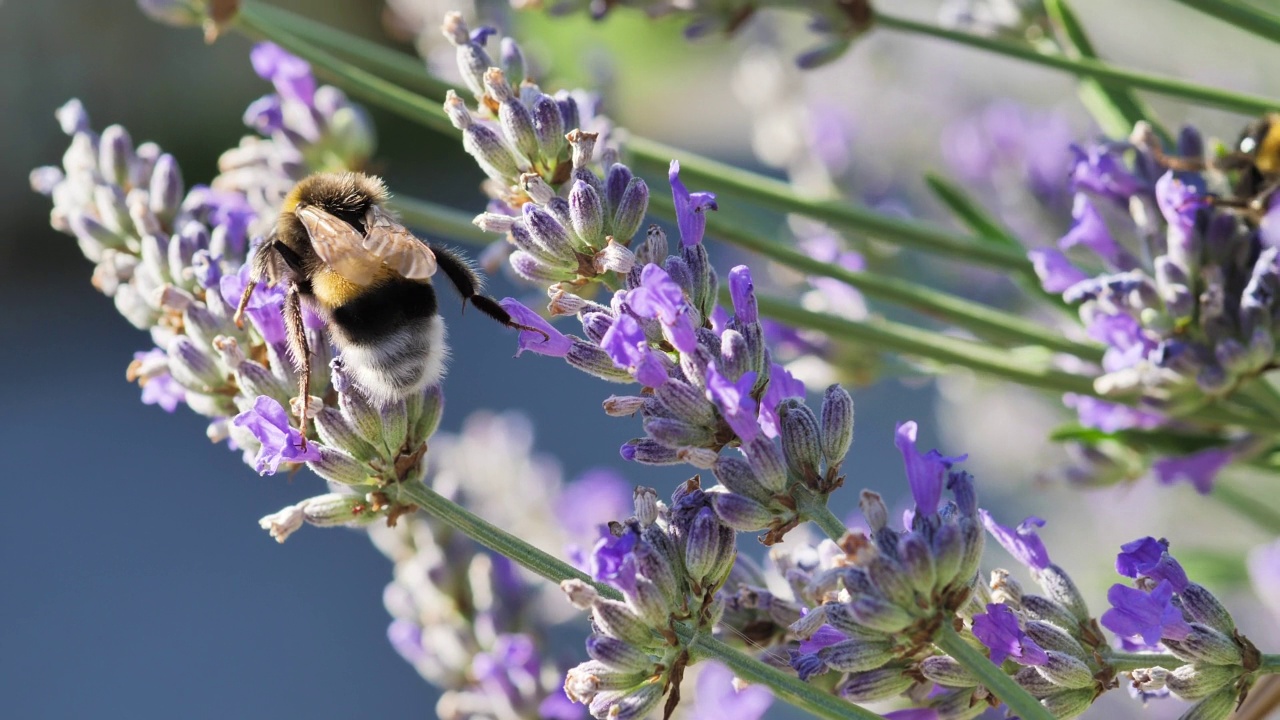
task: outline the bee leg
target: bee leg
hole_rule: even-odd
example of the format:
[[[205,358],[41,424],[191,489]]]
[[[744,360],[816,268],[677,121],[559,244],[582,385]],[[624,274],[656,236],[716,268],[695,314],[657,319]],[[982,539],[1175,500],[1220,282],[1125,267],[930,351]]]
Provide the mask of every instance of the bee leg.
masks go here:
[[[495,300],[479,292],[482,282],[480,277],[468,262],[449,249],[441,246],[431,245],[431,250],[435,254],[438,268],[446,275],[462,297],[464,309],[468,301],[481,312],[507,327],[541,334],[545,340],[549,340],[549,335],[541,329],[515,322],[507,311]]]
[[[250,280],[246,286],[233,317],[233,320],[237,328],[244,329],[244,313],[253,292],[257,284],[256,280]]]
[[[307,423],[309,414],[309,392],[311,365],[310,351],[306,336],[299,290],[296,283],[289,282],[287,289],[282,313],[286,328],[286,338],[291,355],[299,375],[298,426],[301,436],[302,450],[306,448]]]

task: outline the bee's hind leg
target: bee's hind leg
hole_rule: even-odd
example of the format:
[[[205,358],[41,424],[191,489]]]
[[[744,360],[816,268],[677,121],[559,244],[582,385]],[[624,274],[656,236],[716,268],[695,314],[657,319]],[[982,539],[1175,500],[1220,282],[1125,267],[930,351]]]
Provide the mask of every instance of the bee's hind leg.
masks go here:
[[[467,261],[446,247],[431,244],[430,249],[435,254],[438,268],[446,275],[462,297],[464,306],[469,302],[483,313],[507,327],[541,334],[545,340],[549,339],[548,333],[541,329],[515,322],[510,315],[495,299],[479,293],[483,282],[478,274]]]
[[[310,348],[307,342],[299,289],[295,282],[290,282],[287,287],[282,314],[286,329],[286,339],[294,364],[299,376],[299,397],[294,400],[295,410],[298,420],[298,428],[301,434],[302,449],[306,449],[307,435],[307,423],[310,412],[310,397],[309,393],[311,366]]]

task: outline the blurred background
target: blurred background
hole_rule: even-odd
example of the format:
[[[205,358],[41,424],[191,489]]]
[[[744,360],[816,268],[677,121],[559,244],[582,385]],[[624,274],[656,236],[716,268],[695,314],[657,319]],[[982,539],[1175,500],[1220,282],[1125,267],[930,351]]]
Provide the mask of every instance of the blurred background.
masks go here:
[[[436,694],[387,644],[381,595],[390,565],[359,532],[306,530],[279,546],[257,527],[258,517],[323,490],[313,475],[257,477],[235,453],[206,441],[203,421],[183,408],[173,415],[139,402],[139,390],[123,378],[133,352],[151,347],[88,282],[91,267],[68,237],[49,229],[49,201],[30,192],[26,175],[35,165],[58,164],[66,145],[52,112],[72,96],[83,100],[97,128],[121,122],[138,142],[153,140],[179,159],[188,185],[210,180],[219,154],[248,132],[240,120],[244,106],[270,89],[250,70],[247,41],[233,33],[207,47],[198,33],[150,23],[129,1],[58,0],[0,4],[0,87],[3,93],[0,234],[0,478],[23,492],[0,524],[0,691],[8,717],[432,717]],[[602,24],[516,14],[512,29],[545,77],[544,89],[584,85],[604,91],[607,112],[623,127],[761,171],[806,175],[790,161],[796,126],[767,120],[799,104],[824,110],[807,116],[837,123],[839,147],[827,150],[828,173],[846,193],[890,211],[929,217],[936,213],[919,179],[926,169],[962,176],[970,146],[989,141],[968,126],[1005,100],[1067,142],[1096,134],[1068,78],[916,37],[874,33],[835,66],[800,75],[789,64],[806,39],[790,21],[751,24],[736,38],[686,43],[675,20],[652,23],[624,10]],[[1252,598],[1238,569],[1242,548],[1268,540],[1185,488],[1154,488],[1150,482],[1087,492],[1037,480],[1061,457],[1043,438],[1066,417],[1056,400],[953,375],[940,384],[890,380],[854,391],[859,425],[841,515],[853,510],[860,487],[875,488],[900,507],[907,494],[891,433],[897,420],[919,419],[923,446],[969,454],[984,504],[1010,525],[1033,511],[1049,520],[1045,541],[1100,613],[1117,545],[1145,534],[1168,537],[1227,598],[1238,620],[1264,649],[1280,644],[1274,621]],[[514,336],[444,300],[455,351],[443,431],[454,431],[476,409],[519,410],[533,418],[538,449],[559,459],[566,479],[605,464],[666,496],[685,475],[622,463],[616,448],[639,431],[636,421],[604,418],[598,403],[613,390],[548,358],[514,358]],[[1275,48],[1160,0],[1078,0],[1076,6],[1106,57],[1122,64],[1259,94],[1280,95],[1280,78],[1265,73]],[[393,190],[475,212],[482,210],[481,174],[457,143],[376,111],[379,168]],[[279,3],[354,32],[393,43],[386,7],[378,0]],[[1191,121],[1211,136],[1233,139],[1244,118],[1152,99],[1168,125]],[[903,259],[898,266],[1001,298],[996,279]],[[1070,219],[1065,208],[1057,217],[1023,217],[1031,241],[1051,241]],[[971,180],[995,209],[1022,218],[1008,194]],[[1121,696],[1087,717],[1126,717],[1141,710]],[[939,3],[901,0],[894,12],[930,19]],[[496,297],[524,292],[499,276],[490,287]],[[1066,154],[1059,143],[1043,146],[1050,171]],[[418,6],[435,19],[447,6],[401,0],[396,7]],[[712,248],[722,272],[735,263],[733,250]],[[1177,715],[1174,702],[1145,716]],[[558,654],[578,658],[581,647],[566,647]]]

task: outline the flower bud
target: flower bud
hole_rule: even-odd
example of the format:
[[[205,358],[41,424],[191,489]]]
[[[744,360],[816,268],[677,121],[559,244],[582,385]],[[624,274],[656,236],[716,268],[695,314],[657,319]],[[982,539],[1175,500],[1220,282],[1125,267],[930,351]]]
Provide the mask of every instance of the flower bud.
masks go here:
[[[1036,666],[1036,671],[1055,684],[1061,687],[1076,689],[1091,687],[1093,683],[1092,673],[1087,665],[1082,661],[1066,653],[1053,650],[1046,650],[1047,660],[1044,664]]]
[[[406,408],[411,428],[408,438],[409,447],[417,447],[435,433],[442,418],[444,403],[443,394],[438,384],[425,389],[421,394],[406,398]]]
[[[838,384],[832,384],[825,392],[821,409],[821,428],[822,452],[829,466],[835,465],[841,462],[851,446],[854,426],[854,405],[851,395]]]
[[[1080,621],[1064,607],[1058,603],[1042,596],[1023,594],[1021,600],[1021,606],[1029,620],[1049,623],[1070,633],[1080,627]]]
[[[149,210],[163,222],[167,223],[171,221],[177,212],[183,196],[184,186],[180,168],[175,158],[167,153],[158,157],[149,182]]]
[[[594,635],[587,638],[586,647],[588,654],[591,658],[613,670],[628,672],[643,671],[651,669],[655,663],[652,656],[647,652],[616,638]]]
[[[554,161],[562,156],[566,147],[565,136],[565,127],[558,103],[549,95],[541,94],[532,102],[531,115],[534,133],[537,139],[540,155],[546,162]]]
[[[730,328],[724,330],[720,338],[721,373],[728,379],[735,382],[751,369],[751,359],[744,336],[736,330]]]
[[[598,592],[589,584],[579,579],[569,579],[561,582],[560,587],[572,605],[581,610],[590,609],[598,597]]]
[[[552,264],[576,264],[574,245],[567,230],[547,211],[532,203],[527,203],[522,207],[523,223],[511,227],[512,242],[519,248],[534,254]],[[531,242],[523,242],[523,235],[516,234],[526,229]]]
[[[780,421],[781,443],[789,472],[812,488],[816,487],[820,476],[820,465],[822,456],[820,430],[817,418],[809,408],[801,402],[793,399],[788,399],[779,405],[778,412]]]
[[[729,277],[731,296],[735,315],[740,325],[753,324],[758,322],[758,311],[753,282],[749,266],[739,265],[730,270]]]
[[[601,633],[643,647],[653,643],[652,631],[626,604],[612,600],[597,598],[592,605],[593,618]]]
[[[357,434],[355,430],[347,421],[343,413],[336,408],[325,406],[318,411],[315,418],[316,431],[324,445],[333,448],[339,449],[361,461],[367,461],[379,455],[374,447]],[[249,389],[241,382],[241,386],[249,395],[262,394],[271,394]],[[242,371],[245,365],[256,365],[264,373],[269,371],[256,363],[249,361],[240,366]],[[288,402],[289,391],[280,385],[285,397],[281,404]]]
[[[1233,634],[1235,630],[1235,623],[1227,609],[1222,604],[1210,591],[1197,583],[1188,583],[1185,588],[1178,593],[1183,609],[1195,620],[1228,636]]]
[[[1057,564],[1051,564],[1036,573],[1036,580],[1048,596],[1059,604],[1065,609],[1080,623],[1090,623],[1090,614],[1085,600],[1068,575]]]
[[[584,342],[574,341],[572,346],[564,357],[570,365],[602,379],[614,382],[631,383],[632,378],[626,369],[617,367],[611,357],[603,350],[597,346]]]
[[[742,494],[723,492],[710,493],[715,513],[723,522],[737,531],[752,532],[768,528],[775,517],[763,504]]]
[[[920,662],[919,669],[921,673],[925,678],[945,687],[975,687],[982,683],[963,665],[950,656],[942,655],[934,655],[926,658]]]
[[[1205,665],[1201,666],[1188,664],[1179,667],[1168,673],[1165,679],[1165,685],[1172,693],[1185,700],[1197,700],[1204,698],[1234,682],[1243,673],[1243,668],[1236,666]]]
[[[566,122],[564,126],[576,128],[566,134],[566,139],[570,145],[572,165],[575,169],[584,168],[592,161],[595,145],[599,134],[586,132],[577,128],[577,123]]]
[[[111,125],[104,129],[99,140],[99,167],[104,179],[113,184],[125,187],[129,182],[129,169],[135,158],[132,140],[127,130],[119,125]]]
[[[656,491],[652,488],[637,486],[633,492],[633,499],[635,516],[641,527],[647,527],[654,524],[658,516],[659,505]]]
[[[750,465],[743,460],[729,456],[720,456],[715,462],[712,468],[716,479],[723,487],[732,493],[749,498],[760,504],[768,503],[771,499],[772,494],[769,489],[763,486],[752,470]]]
[[[618,243],[613,237],[608,237],[605,247],[595,254],[593,258],[593,268],[597,274],[603,274],[607,272],[614,272],[624,276],[633,269],[635,262],[633,253],[623,245]]]
[[[189,389],[201,392],[208,392],[226,385],[226,379],[218,365],[206,352],[201,349],[186,335],[177,335],[167,348],[170,372],[175,381]]]
[[[701,446],[710,443],[712,439],[711,431],[705,426],[698,426],[685,423],[679,420],[657,417],[645,419],[644,429],[651,437],[665,445],[674,447],[695,446]]]
[[[839,672],[862,672],[876,669],[895,657],[895,643],[888,641],[877,642],[860,639],[853,639],[838,642],[818,650],[816,654],[830,669]]]
[[[783,454],[770,439],[760,434],[741,448],[756,479],[763,488],[771,493],[780,493],[785,491],[788,481]]]
[[[648,438],[642,438],[626,442],[620,450],[622,457],[627,460],[650,465],[669,465],[680,464],[681,460],[674,449]]]
[[[1181,659],[1198,664],[1225,665],[1243,665],[1243,657],[1241,649],[1232,638],[1202,623],[1192,623],[1190,632],[1181,640],[1163,640],[1167,647]]]
[[[906,673],[905,668],[897,665],[891,665],[874,670],[850,675],[846,680],[836,687],[836,693],[847,700],[857,703],[873,702],[890,698],[907,690],[915,681]]]
[[[599,195],[591,185],[580,180],[574,183],[568,197],[572,229],[581,243],[594,248],[598,248],[603,245],[604,227],[603,209]]]
[[[708,507],[702,507],[694,518],[689,530],[685,546],[685,565],[690,578],[701,585],[712,574],[716,558],[720,551],[719,544],[720,539],[719,524],[715,513]]]
[[[637,689],[627,694],[606,709],[598,708],[594,702],[589,709],[593,717],[606,717],[612,720],[637,720],[648,716],[659,706],[664,694],[662,683],[647,683],[642,685]]]
[[[632,586],[625,593],[629,605],[646,624],[654,628],[666,627],[670,623],[673,607],[668,604],[666,598],[659,588],[651,581],[643,577],[637,577]]]
[[[710,314],[715,305],[718,286],[718,278],[711,263],[705,245],[699,244],[681,247],[681,255],[689,269],[692,283],[689,296],[693,305],[704,317]]]
[[[875,595],[863,595],[846,604],[850,613],[858,623],[871,629],[886,633],[897,633],[909,626],[913,620],[912,616],[900,606]]]
[[[916,592],[926,598],[930,597],[935,586],[937,579],[933,557],[928,542],[919,533],[909,532],[901,537],[898,546],[898,557],[902,570]]]
[[[1225,720],[1230,717],[1236,708],[1239,692],[1233,687],[1227,687],[1221,689],[1205,698],[1199,702],[1189,710],[1180,716],[1179,720]]]
[[[368,468],[343,451],[320,444],[319,451],[321,456],[319,460],[307,462],[307,466],[318,475],[326,480],[347,485],[358,485],[365,484],[374,479]]]
[[[607,415],[614,417],[624,417],[633,415],[642,409],[646,402],[646,398],[637,396],[620,396],[612,395],[603,401],[603,408]],[[665,386],[671,383],[664,383]]]
[[[641,267],[647,264],[662,264],[667,256],[669,244],[664,231],[658,225],[650,225],[648,229],[644,240],[635,252],[637,265]]]
[[[1085,712],[1092,704],[1095,698],[1095,691],[1091,688],[1083,688],[1063,691],[1049,695],[1041,699],[1041,704],[1054,718],[1073,718]]]

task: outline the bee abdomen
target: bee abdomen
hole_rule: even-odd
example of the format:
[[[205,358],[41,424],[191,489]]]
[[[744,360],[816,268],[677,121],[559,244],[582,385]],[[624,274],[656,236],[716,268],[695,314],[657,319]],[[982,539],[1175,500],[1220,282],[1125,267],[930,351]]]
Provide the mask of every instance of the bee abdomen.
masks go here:
[[[345,368],[370,399],[383,403],[393,402],[437,382],[443,375],[447,352],[444,323],[437,313],[434,292],[429,284],[410,280],[396,279],[369,290],[333,310],[331,328]]]

